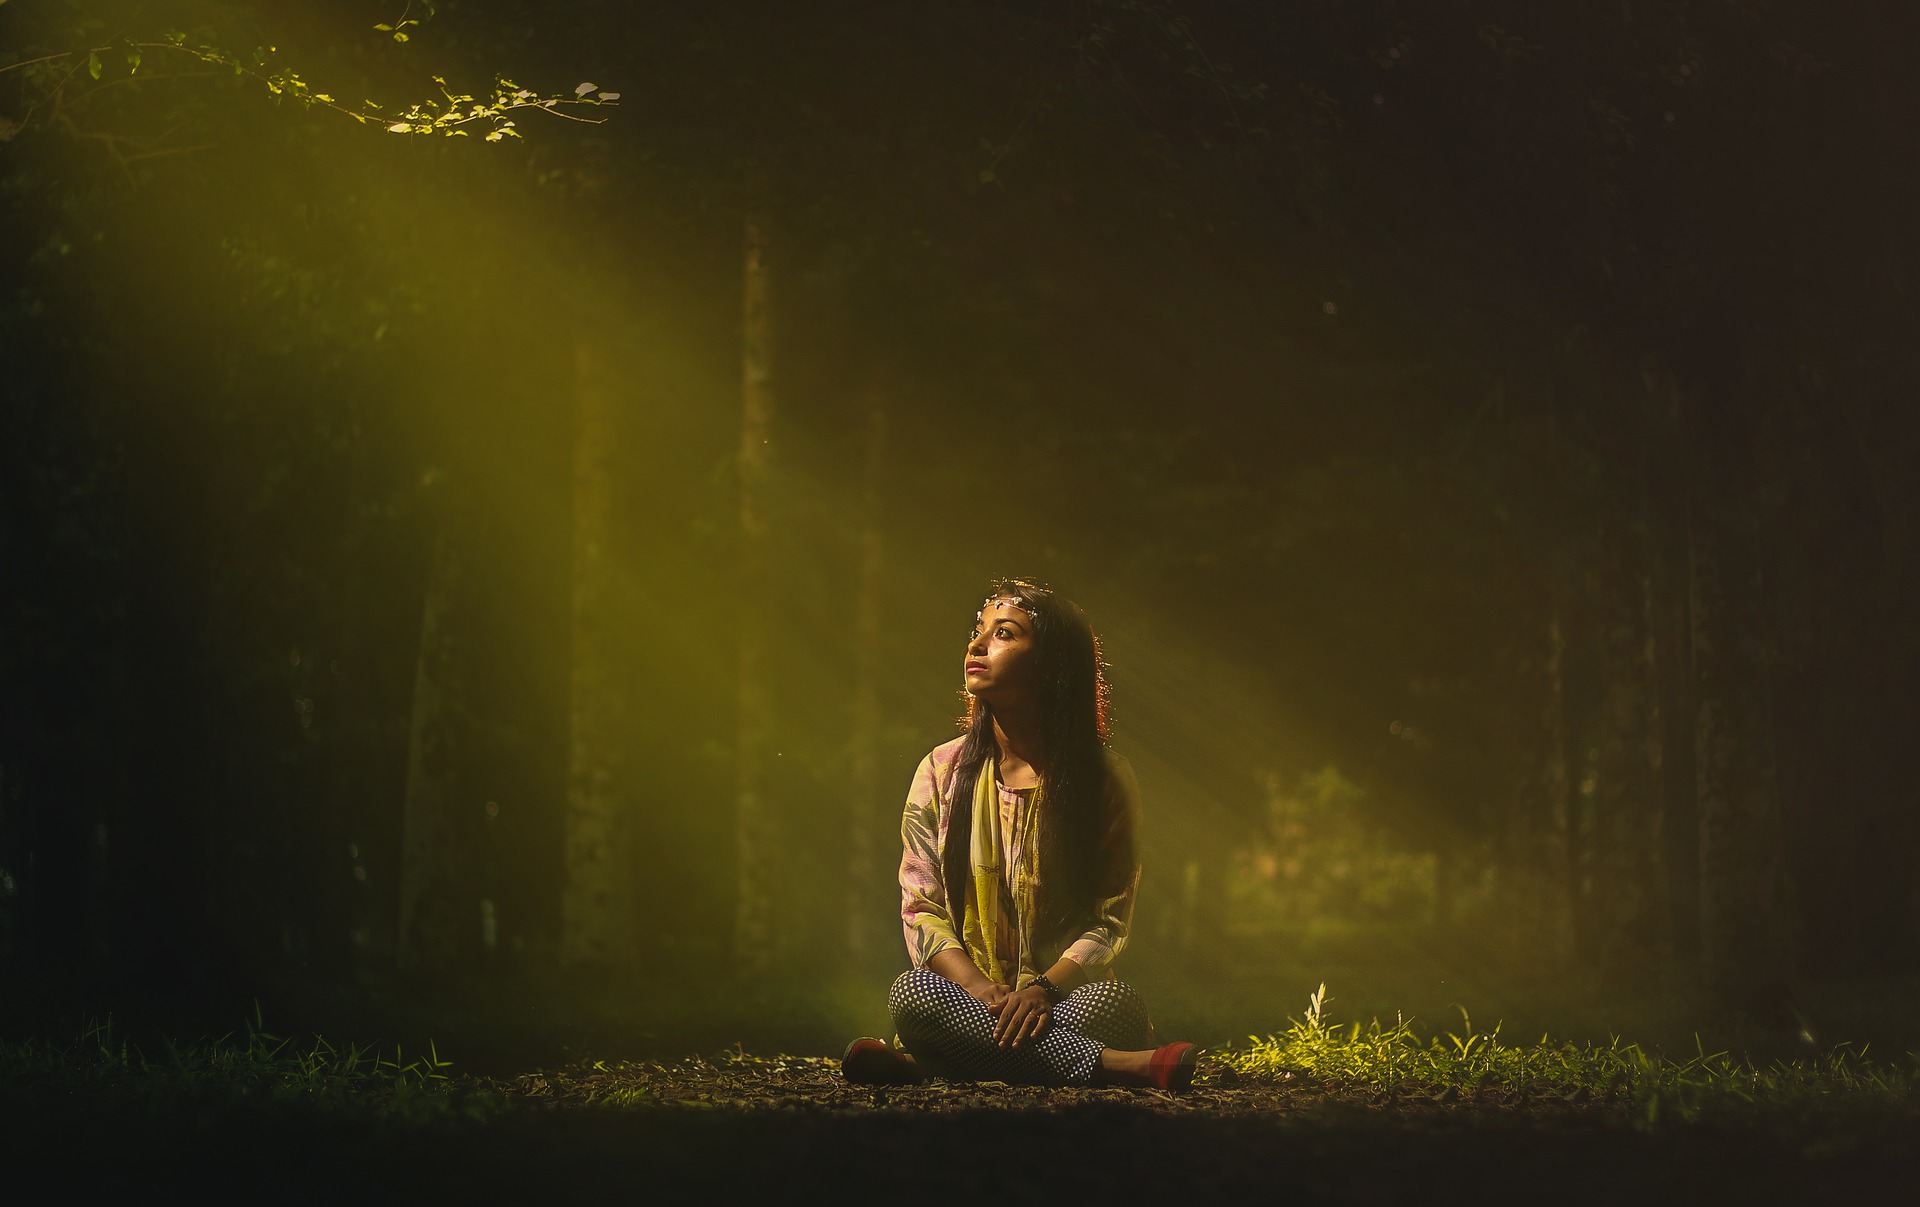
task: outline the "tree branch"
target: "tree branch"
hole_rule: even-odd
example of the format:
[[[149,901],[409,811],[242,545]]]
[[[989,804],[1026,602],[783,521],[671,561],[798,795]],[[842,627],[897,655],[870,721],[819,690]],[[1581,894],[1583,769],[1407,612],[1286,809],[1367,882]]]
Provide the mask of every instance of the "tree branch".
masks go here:
[[[39,63],[63,58],[80,52],[71,50],[56,52],[10,64],[0,67],[0,74]]]
[[[440,79],[445,108],[433,111],[440,102],[417,102],[395,115],[382,114],[379,105],[369,100],[358,107],[341,104],[325,93],[315,91],[293,71],[270,72],[257,48],[253,64],[215,47],[190,45],[176,35],[163,42],[124,40],[101,46],[55,52],[0,67],[0,73],[73,57],[76,63],[29,107],[20,124],[25,127],[45,103],[54,102],[53,119],[64,118],[63,94],[67,83],[82,66],[90,66],[98,79],[100,53],[118,50],[129,52],[130,68],[128,76],[105,82],[74,99],[83,99],[106,88],[133,81],[142,50],[168,51],[186,55],[258,82],[276,97],[288,97],[307,107],[329,108],[362,124],[377,124],[394,133],[421,134],[462,132],[458,128],[484,119],[495,126],[488,140],[519,136],[507,114],[515,110],[533,108],[572,121],[598,125],[608,120],[566,113],[559,107],[617,105],[618,93],[599,92],[589,99],[584,88],[573,97],[542,97],[497,76],[494,96],[461,116],[459,103],[474,101],[473,96],[451,94]],[[220,73],[178,72],[145,78],[189,78]]]

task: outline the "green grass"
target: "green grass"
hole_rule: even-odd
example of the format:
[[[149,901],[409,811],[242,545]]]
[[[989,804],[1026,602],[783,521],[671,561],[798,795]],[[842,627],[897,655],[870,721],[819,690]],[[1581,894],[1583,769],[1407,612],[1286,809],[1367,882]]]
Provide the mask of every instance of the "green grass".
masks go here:
[[[38,1040],[0,1044],[0,1082],[16,1101],[47,1090],[123,1106],[144,1101],[155,1111],[187,1107],[303,1105],[388,1116],[441,1117],[451,1112],[471,1114],[483,1101],[449,1074],[450,1065],[430,1042],[425,1052],[409,1058],[398,1044],[391,1049],[353,1044],[336,1045],[319,1036],[301,1044],[265,1029],[257,1008],[241,1032],[183,1044],[163,1039],[152,1052],[117,1033],[111,1018],[83,1025],[70,1042]]]
[[[1422,1093],[1447,1102],[1495,1089],[1506,1103],[1530,1099],[1610,1103],[1620,1107],[1642,1128],[1677,1122],[1728,1122],[1828,1118],[1840,1114],[1886,1119],[1910,1115],[1915,1110],[1914,1088],[1920,1055],[1910,1052],[1896,1065],[1870,1059],[1867,1052],[1842,1043],[1819,1055],[1757,1064],[1743,1056],[1696,1047],[1694,1055],[1678,1061],[1615,1038],[1606,1045],[1554,1044],[1546,1035],[1529,1047],[1503,1043],[1496,1025],[1491,1032],[1477,1032],[1463,1009],[1461,1030],[1421,1038],[1410,1021],[1334,1024],[1326,1011],[1330,998],[1323,983],[1309,998],[1308,1010],[1281,1034],[1250,1038],[1249,1046],[1216,1051],[1214,1056],[1247,1080],[1275,1083],[1307,1078],[1339,1087],[1366,1087],[1389,1093]]]
[[[1378,1105],[1398,1103],[1504,1110],[1583,1108],[1600,1125],[1663,1131],[1694,1125],[1779,1128],[1807,1135],[1867,1134],[1915,1124],[1920,1053],[1889,1062],[1844,1043],[1818,1054],[1757,1063],[1742,1055],[1700,1047],[1679,1060],[1615,1038],[1606,1044],[1507,1043],[1499,1026],[1481,1033],[1462,1009],[1460,1029],[1422,1037],[1411,1020],[1335,1023],[1324,983],[1284,1031],[1213,1050],[1212,1057],[1233,1073],[1203,1079],[1210,1088],[1296,1089]],[[663,1094],[668,1079],[626,1062],[584,1061],[507,1080],[457,1075],[431,1042],[417,1053],[314,1039],[297,1043],[266,1028],[257,1008],[241,1031],[185,1045],[166,1041],[147,1051],[116,1033],[111,1021],[86,1026],[69,1042],[0,1043],[0,1095],[22,1110],[51,1097],[162,1114],[285,1105],[384,1121],[484,1120],[539,1095],[585,1107],[663,1102],[713,1106],[698,1094]],[[820,1067],[838,1085],[837,1068],[819,1058],[751,1058],[738,1046],[718,1059],[724,1068],[765,1072],[784,1061]]]

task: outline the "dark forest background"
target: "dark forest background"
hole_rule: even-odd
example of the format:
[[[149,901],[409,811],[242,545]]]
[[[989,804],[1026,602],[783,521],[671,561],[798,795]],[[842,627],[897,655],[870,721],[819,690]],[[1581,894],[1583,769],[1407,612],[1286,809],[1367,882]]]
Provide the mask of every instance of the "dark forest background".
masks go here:
[[[286,1014],[375,997],[598,1010],[638,1030],[661,1027],[673,998],[721,996],[871,1030],[902,951],[892,879],[900,799],[918,758],[955,732],[962,641],[990,577],[1040,576],[1089,609],[1113,667],[1116,745],[1141,773],[1147,865],[1130,974],[1166,1017],[1233,1036],[1276,1026],[1323,979],[1361,1008],[1449,1007],[1598,1027],[1595,1002],[1805,1030],[1851,1022],[1818,988],[1913,977],[1920,906],[1910,734],[1917,663],[1914,52],[1920,11],[1896,2],[944,2],[939,4],[39,3],[0,4],[0,258],[0,978],[15,1025],[114,1002],[214,1014],[257,999]],[[519,139],[396,134],[272,93],[257,76],[156,47],[169,33],[243,59],[256,50],[342,100],[488,90],[499,73],[545,96],[619,94],[609,107],[518,114]]]

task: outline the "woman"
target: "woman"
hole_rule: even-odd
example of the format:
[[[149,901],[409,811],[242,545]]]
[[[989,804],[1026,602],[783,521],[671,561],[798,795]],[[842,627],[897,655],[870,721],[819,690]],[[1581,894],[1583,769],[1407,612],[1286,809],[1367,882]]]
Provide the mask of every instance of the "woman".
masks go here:
[[[964,660],[968,732],[930,752],[915,774],[903,819],[902,920],[913,968],[894,982],[888,1003],[904,1052],[871,1037],[855,1040],[842,1059],[847,1080],[871,1084],[911,1084],[928,1075],[1034,1083],[1134,1085],[1180,1090],[1190,1086],[1197,1049],[1188,1042],[1157,1047],[1144,1003],[1111,969],[1127,938],[1138,883],[1137,790],[1128,764],[1105,747],[1107,690],[1096,637],[1077,605],[1032,582],[998,581],[979,612]]]

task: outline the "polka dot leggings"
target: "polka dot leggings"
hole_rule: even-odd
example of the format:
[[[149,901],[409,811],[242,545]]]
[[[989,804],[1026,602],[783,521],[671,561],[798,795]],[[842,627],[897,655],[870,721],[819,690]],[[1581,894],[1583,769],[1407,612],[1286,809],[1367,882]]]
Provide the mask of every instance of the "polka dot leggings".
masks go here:
[[[984,1004],[952,981],[926,968],[904,972],[894,983],[889,994],[889,1008],[901,1041],[928,1073],[952,1079],[1083,1086],[1093,1081],[1102,1049],[1139,1050],[1154,1046],[1152,1029],[1144,1003],[1131,986],[1117,980],[1095,981],[1081,986],[1053,1006],[1045,1032],[1037,1041],[1029,1039],[1016,1049],[1001,1048],[992,1037],[995,1020]]]

